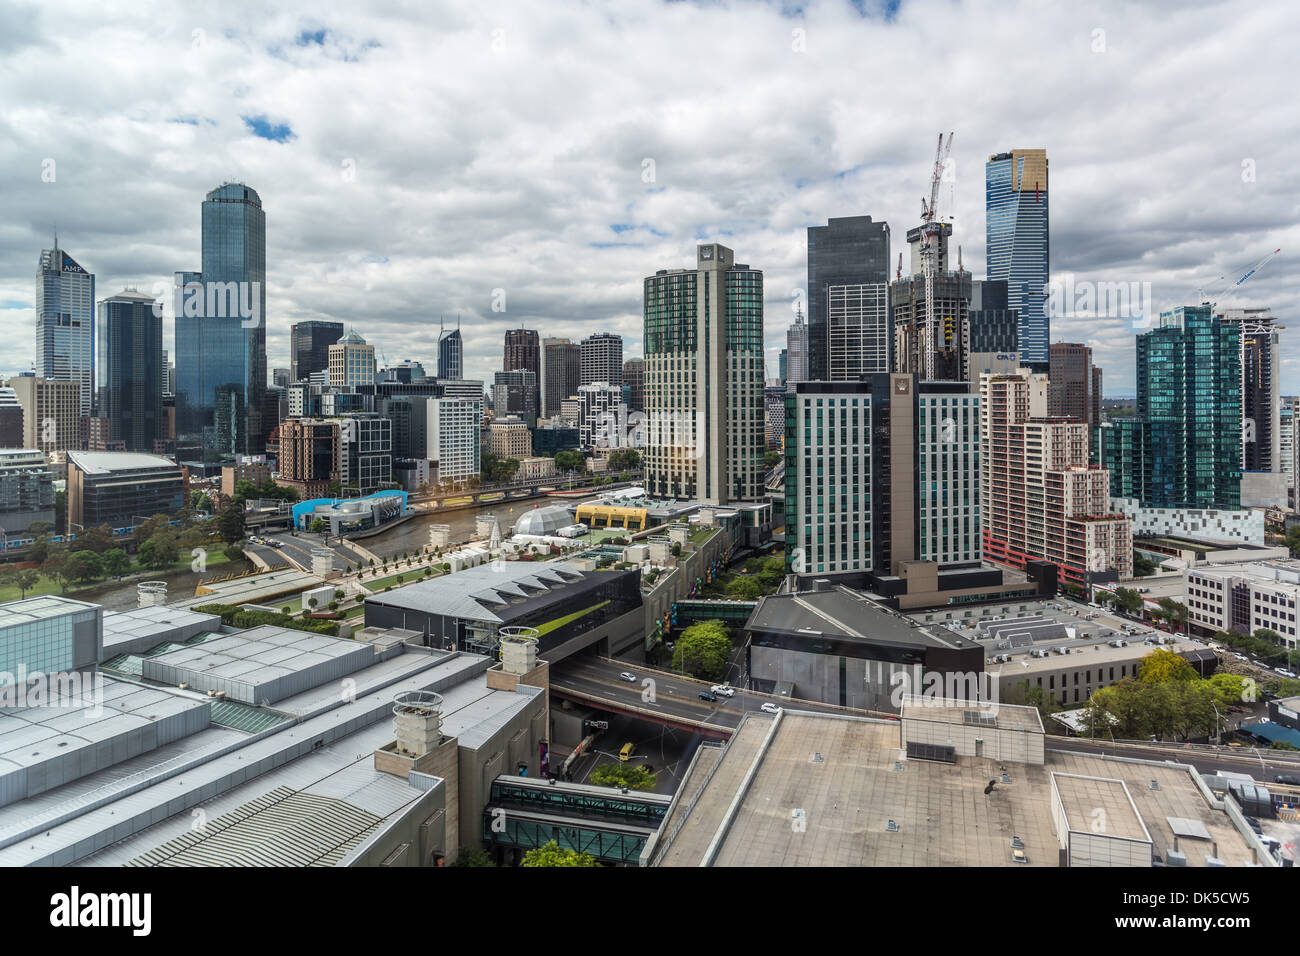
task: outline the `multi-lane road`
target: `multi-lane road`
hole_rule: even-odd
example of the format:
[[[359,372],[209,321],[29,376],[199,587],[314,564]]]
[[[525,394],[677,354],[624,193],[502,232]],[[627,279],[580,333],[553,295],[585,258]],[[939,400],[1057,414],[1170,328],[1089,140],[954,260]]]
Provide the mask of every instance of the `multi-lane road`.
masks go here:
[[[668,672],[604,658],[574,657],[551,667],[550,684],[553,694],[621,712],[694,725],[705,731],[712,727],[725,734],[737,728],[744,713],[761,713],[762,703],[770,702],[778,706],[828,713],[844,713],[862,716],[886,716],[882,714],[737,689],[731,698],[720,695],[715,703],[701,699],[699,693],[710,691],[710,683]],[[621,679],[621,672],[631,673],[636,679],[631,682]]]

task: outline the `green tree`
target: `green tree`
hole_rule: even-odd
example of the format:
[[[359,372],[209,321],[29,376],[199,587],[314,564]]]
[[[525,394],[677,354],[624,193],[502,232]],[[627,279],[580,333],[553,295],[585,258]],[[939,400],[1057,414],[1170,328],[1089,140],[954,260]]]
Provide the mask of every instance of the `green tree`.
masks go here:
[[[550,841],[541,847],[530,850],[523,857],[521,867],[596,867],[600,865],[594,856],[571,849],[561,849],[555,841]]]
[[[591,772],[590,781],[597,785],[649,792],[655,789],[657,777],[644,766],[620,762],[612,762],[598,766]]]
[[[709,620],[687,627],[675,643],[672,665],[674,669],[682,671],[704,680],[716,680],[722,676],[732,650],[732,644],[727,626],[721,620]]]
[[[329,527],[328,523],[321,517],[316,517],[311,522],[309,530],[313,533],[320,534],[324,534],[328,531]]]
[[[1116,602],[1122,610],[1132,615],[1139,615],[1144,603],[1140,593],[1134,589],[1121,587],[1115,591]]]
[[[773,450],[765,452],[765,468],[771,469],[781,462],[783,456],[780,451]]]
[[[220,509],[215,520],[220,540],[227,544],[233,544],[245,538],[245,520],[243,503],[232,500]]]
[[[106,576],[119,578],[129,572],[131,565],[129,557],[122,548],[114,548],[107,551],[101,556],[103,572]]]
[[[149,538],[141,545],[137,559],[139,565],[144,568],[160,570],[168,567],[175,563],[179,557],[174,537],[169,534],[160,532]]]
[[[462,847],[456,861],[452,866],[457,867],[495,867],[495,863],[487,852],[480,848],[474,847],[468,848]]]
[[[68,574],[71,579],[78,582],[84,583],[94,580],[103,576],[102,562],[99,555],[93,551],[87,550],[81,550],[68,554]]]
[[[1285,542],[1293,557],[1300,557],[1300,524],[1297,524],[1287,530],[1285,537]]]
[[[26,592],[36,587],[39,583],[41,575],[36,569],[25,569],[19,571],[15,577],[14,584],[20,589],[20,597],[25,597]]]
[[[582,452],[571,450],[557,452],[554,457],[557,469],[562,472],[575,471],[583,471],[585,467],[585,459]]]
[[[62,548],[51,548],[47,557],[41,567],[42,572],[48,577],[60,584],[60,588],[65,591],[70,578],[69,563],[69,557],[67,551]]]

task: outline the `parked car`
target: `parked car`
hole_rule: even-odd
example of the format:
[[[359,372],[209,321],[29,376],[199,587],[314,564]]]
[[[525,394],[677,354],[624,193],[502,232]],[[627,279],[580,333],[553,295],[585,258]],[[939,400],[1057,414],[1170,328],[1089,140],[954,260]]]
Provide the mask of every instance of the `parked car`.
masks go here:
[[[629,672],[622,672],[619,676],[621,680],[628,682],[635,683],[636,681],[636,676]]]
[[[778,712],[780,708],[775,704],[769,701],[770,702],[763,702],[760,708],[761,711],[774,714]]]

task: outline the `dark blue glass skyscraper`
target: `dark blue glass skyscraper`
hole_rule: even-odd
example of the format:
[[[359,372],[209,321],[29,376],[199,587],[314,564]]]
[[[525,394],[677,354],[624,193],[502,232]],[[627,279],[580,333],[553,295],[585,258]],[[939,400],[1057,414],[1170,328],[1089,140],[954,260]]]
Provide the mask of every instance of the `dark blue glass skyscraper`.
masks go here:
[[[154,310],[154,298],[129,289],[98,303],[96,416],[108,420],[108,440],[124,442],[126,451],[153,452],[155,439],[164,437],[165,431],[161,426],[163,387],[162,315]]]
[[[1008,283],[1008,307],[1017,311],[1019,356],[1023,362],[1042,363],[1044,371],[1049,360],[1050,327],[1046,310],[1050,263],[1049,249],[1048,164],[1045,149],[1017,149],[991,156],[986,165],[986,275],[988,280],[1002,280]]]
[[[808,347],[807,364],[801,374],[809,380],[828,380],[831,375],[829,313],[829,289],[833,286],[854,286],[889,282],[889,225],[885,222],[873,222],[870,215],[829,219],[826,226],[809,227],[807,231],[808,271]],[[793,365],[794,355],[789,355],[788,362]],[[789,368],[792,375],[801,370]]]
[[[262,410],[266,379],[265,328],[265,217],[257,191],[241,184],[227,183],[208,193],[202,207],[202,272],[177,274],[176,326],[176,407],[178,437],[201,438],[206,457],[261,453],[265,442]]]

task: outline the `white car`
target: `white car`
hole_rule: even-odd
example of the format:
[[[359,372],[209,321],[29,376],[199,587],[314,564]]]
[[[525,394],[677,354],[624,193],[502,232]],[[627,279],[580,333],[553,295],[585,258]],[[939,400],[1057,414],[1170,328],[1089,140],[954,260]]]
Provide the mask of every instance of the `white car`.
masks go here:
[[[1241,654],[1237,653],[1233,655],[1237,660],[1242,661],[1248,661],[1248,656]]]
[[[628,682],[635,683],[637,679],[635,675],[629,672],[622,672],[619,676],[621,680]]]
[[[780,708],[775,704],[771,702],[763,702],[760,708],[761,711],[774,714],[779,712]]]
[[[711,692],[717,695],[724,696],[729,698],[734,696],[735,692],[734,689],[726,685],[713,685],[711,688]]]

